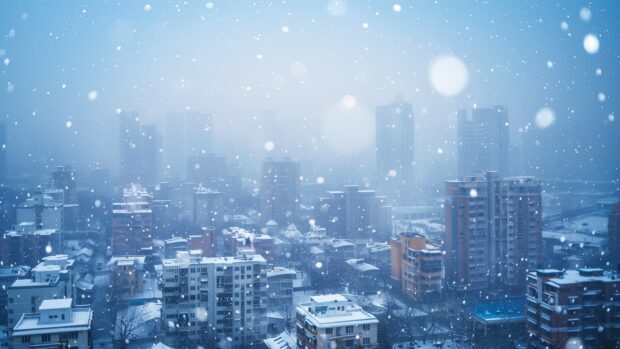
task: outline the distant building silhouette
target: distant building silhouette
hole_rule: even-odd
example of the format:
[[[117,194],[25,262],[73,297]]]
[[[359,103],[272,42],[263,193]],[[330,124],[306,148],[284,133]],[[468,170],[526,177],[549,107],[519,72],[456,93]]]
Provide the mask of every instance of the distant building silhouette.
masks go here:
[[[158,133],[155,125],[142,125],[137,112],[123,112],[120,116],[120,170],[121,182],[127,183],[155,184],[158,178],[160,166],[160,158],[161,138]]]
[[[262,163],[261,180],[260,185],[261,209],[262,219],[265,221],[272,219],[279,223],[280,225],[293,222],[296,216],[299,196],[299,174],[300,172],[299,163],[287,158],[281,161],[277,161],[269,158]]]
[[[466,176],[478,171],[497,171],[503,176],[509,176],[509,135],[508,112],[504,106],[494,106],[489,108],[474,108],[469,114],[467,110],[460,110],[457,115],[458,121],[458,176]]]
[[[414,118],[411,104],[406,102],[400,96],[390,104],[377,107],[375,120],[376,126],[376,169],[380,188],[385,189],[399,201],[409,201],[413,185],[414,139]]]
[[[391,235],[391,207],[386,202],[386,197],[377,195],[376,190],[360,190],[359,186],[355,185],[346,185],[344,191],[328,191],[327,196],[320,198],[318,203],[315,208],[315,215],[318,225],[326,228],[330,233],[340,237],[355,238],[369,237],[378,240],[383,240],[388,239]]]
[[[186,172],[186,160],[191,157],[195,157],[214,152],[213,139],[213,119],[210,113],[195,111],[187,111],[189,112],[171,113],[166,116],[164,139],[164,158],[166,165],[170,167],[167,169],[168,175],[178,178],[183,178],[190,173]]]

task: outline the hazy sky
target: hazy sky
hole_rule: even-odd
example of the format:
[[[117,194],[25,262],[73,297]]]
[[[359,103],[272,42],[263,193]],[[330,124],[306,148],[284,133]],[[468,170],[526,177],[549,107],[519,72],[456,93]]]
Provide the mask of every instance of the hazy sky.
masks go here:
[[[163,126],[164,114],[189,109],[214,113],[216,151],[234,159],[255,173],[263,156],[288,154],[316,167],[320,173],[333,164],[344,167],[374,166],[374,110],[377,105],[391,102],[398,93],[413,105],[416,125],[416,171],[418,179],[438,181],[455,176],[455,110],[502,103],[508,108],[513,144],[523,143],[519,156],[527,161],[518,172],[549,178],[559,176],[584,179],[618,180],[620,173],[620,122],[615,115],[619,107],[620,1],[395,1],[210,1],[107,1],[1,1],[0,6],[0,116],[9,123],[8,160],[21,167],[74,161],[80,167],[97,162],[116,170],[118,159],[118,110],[138,110],[143,120]],[[449,98],[436,92],[429,82],[429,68],[434,59],[448,54],[462,60],[468,72],[467,84],[460,93]],[[543,130],[535,125],[536,113],[545,106],[554,111],[555,121]],[[583,48],[584,37],[591,32],[600,42],[598,53],[590,54]],[[264,148],[265,141],[273,141],[276,147],[270,155]],[[343,100],[349,104],[353,96],[354,106],[343,112]]]

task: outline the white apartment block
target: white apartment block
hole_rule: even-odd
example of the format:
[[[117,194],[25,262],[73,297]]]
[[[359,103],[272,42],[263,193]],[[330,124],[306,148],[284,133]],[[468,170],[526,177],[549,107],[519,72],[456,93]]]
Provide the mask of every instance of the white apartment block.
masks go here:
[[[338,294],[331,295],[320,295],[311,297],[310,302],[299,304],[296,309],[296,316],[297,348],[317,349],[336,348],[348,349],[371,348],[378,348],[377,331],[378,321],[375,316],[365,311],[357,304]]]
[[[72,308],[72,298],[62,299],[44,300],[39,307],[39,313],[24,314],[14,328],[11,335],[11,348],[16,349],[45,348],[51,348],[84,349],[92,348],[92,336],[91,327],[93,316],[93,311],[88,307],[84,307]]]
[[[266,261],[262,256],[257,254],[251,249],[243,249],[234,257],[216,257],[210,258],[202,257],[200,249],[188,252],[178,252],[175,259],[164,259],[163,264],[163,318],[168,334],[176,336],[178,346],[183,346],[198,341],[208,328],[214,329],[219,340],[230,342],[233,348],[242,348],[265,339],[267,330],[266,313],[267,302],[266,279]]]
[[[19,279],[7,288],[7,321],[8,329],[11,330],[23,314],[36,312],[41,303],[46,299],[72,298],[74,296],[75,278],[73,267],[74,263],[74,259],[69,259],[67,255],[54,255],[43,258],[43,261],[33,268],[30,273],[32,278],[26,279]]]

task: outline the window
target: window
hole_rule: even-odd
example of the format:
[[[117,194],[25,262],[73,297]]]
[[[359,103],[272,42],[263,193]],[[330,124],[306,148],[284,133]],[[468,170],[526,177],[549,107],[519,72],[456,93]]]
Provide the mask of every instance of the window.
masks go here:
[[[331,328],[327,328],[325,331],[326,334],[331,334],[333,333],[333,329]]]
[[[346,334],[350,334],[353,333],[353,326],[346,326],[345,331]]]
[[[369,331],[370,329],[370,324],[363,324],[362,329],[365,331]]]
[[[51,340],[51,335],[49,334],[43,334],[41,337],[41,341],[44,342],[50,342]]]
[[[364,339],[363,337],[363,344],[370,344],[370,339],[369,337],[365,337]]]
[[[31,341],[31,337],[29,336],[22,336],[21,338],[21,342],[24,343],[30,343]]]

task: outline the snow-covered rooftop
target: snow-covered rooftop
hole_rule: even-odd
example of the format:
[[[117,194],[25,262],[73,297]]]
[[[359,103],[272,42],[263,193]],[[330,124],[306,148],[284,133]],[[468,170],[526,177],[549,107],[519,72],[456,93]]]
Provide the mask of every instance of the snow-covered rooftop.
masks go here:
[[[344,326],[366,324],[379,323],[375,316],[365,311],[357,304],[348,300],[346,297],[338,294],[331,295],[323,295],[311,296],[311,303],[303,303],[298,305],[297,311],[305,316],[305,319],[317,327],[322,328],[327,328],[337,326]]]
[[[62,299],[47,299],[42,301],[40,306],[39,307],[39,311],[43,310],[62,309],[70,308],[72,304],[72,299],[70,298],[66,298]]]
[[[265,339],[263,342],[268,349],[293,349],[297,348],[296,339],[290,332],[286,331],[277,336],[272,338]]]

